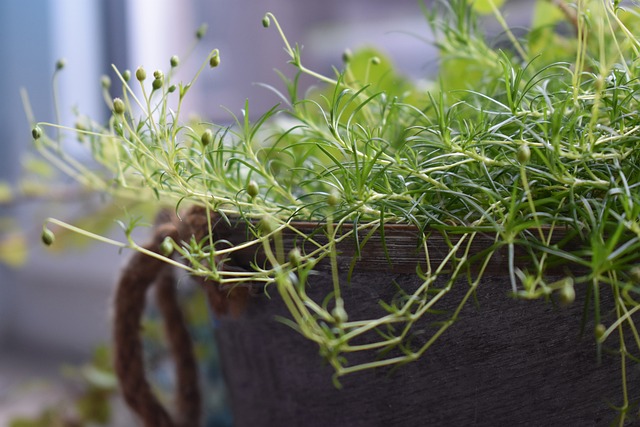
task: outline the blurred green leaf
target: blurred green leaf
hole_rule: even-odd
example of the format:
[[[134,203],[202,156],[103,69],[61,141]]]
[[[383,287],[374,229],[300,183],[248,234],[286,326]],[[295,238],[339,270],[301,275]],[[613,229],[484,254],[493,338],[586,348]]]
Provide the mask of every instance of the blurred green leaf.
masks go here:
[[[210,314],[208,306],[207,299],[202,297],[200,294],[196,294],[184,299],[182,302],[184,306],[184,309],[189,319],[190,323],[205,324],[209,322],[210,318]]]
[[[110,371],[104,370],[92,365],[88,365],[81,368],[82,375],[85,379],[92,387],[107,390],[114,390],[117,386],[117,380],[114,374]]]
[[[478,13],[487,14],[493,12],[492,4],[497,8],[501,7],[505,0],[476,0],[472,2],[472,6]]]
[[[105,344],[96,347],[93,352],[92,361],[92,365],[103,370],[110,371],[112,372],[113,369],[112,364],[112,357],[111,350],[109,346]]]
[[[8,427],[67,427],[78,426],[69,420],[65,420],[61,414],[56,412],[53,408],[46,410],[36,418],[19,417],[10,421]]]
[[[531,29],[534,30],[544,27],[554,26],[557,23],[565,19],[565,17],[560,8],[548,1],[536,1],[531,24]]]
[[[19,182],[19,189],[21,194],[28,197],[37,197],[47,195],[52,191],[51,183],[40,179],[35,179],[32,177],[27,178],[23,179]]]
[[[530,56],[536,58],[536,61],[541,64],[550,64],[556,62],[571,61],[576,53],[577,44],[574,38],[570,38],[564,37],[558,34],[553,26],[544,26],[532,31],[528,34],[529,41],[528,43]]]
[[[28,247],[25,236],[20,232],[14,232],[4,237],[0,238],[0,263],[4,263],[10,267],[16,268],[22,266],[26,263],[28,251]]]
[[[109,398],[109,393],[99,389],[92,389],[76,401],[76,407],[80,419],[91,424],[96,423],[102,425],[109,423],[111,420],[111,406]]]
[[[448,92],[462,90],[469,90],[475,87],[484,79],[487,72],[487,67],[472,58],[458,57],[449,57],[444,59],[441,65],[441,85],[443,91]]]
[[[640,8],[637,4],[633,7],[626,7],[618,11],[618,16],[621,21],[633,34],[637,34],[640,29]]]
[[[372,48],[363,48],[354,53],[349,63],[349,70],[353,78],[357,81],[371,85],[372,92],[385,92],[388,97],[400,96],[413,87],[408,80],[397,73],[393,64],[390,58],[379,50]],[[372,58],[377,58],[376,63],[372,63]]]
[[[50,163],[42,159],[36,157],[32,155],[26,155],[23,159],[22,164],[24,171],[27,176],[32,175],[36,175],[45,178],[52,178],[56,175],[56,171]]]
[[[13,199],[14,198],[14,194],[12,188],[9,184],[9,183],[4,181],[0,181],[0,204],[6,204],[10,203]]]

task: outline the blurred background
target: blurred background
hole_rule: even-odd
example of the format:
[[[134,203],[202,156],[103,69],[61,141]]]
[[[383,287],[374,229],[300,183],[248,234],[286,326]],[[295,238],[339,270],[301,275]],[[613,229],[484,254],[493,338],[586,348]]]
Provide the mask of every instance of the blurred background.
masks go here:
[[[70,190],[64,181],[43,195],[37,191],[37,183],[24,178],[36,170],[47,179],[50,173],[30,151],[31,135],[21,90],[25,90],[37,121],[56,122],[52,75],[57,61],[64,57],[66,63],[56,82],[61,123],[73,127],[76,109],[104,122],[109,117],[100,86],[104,74],[111,76],[114,97],[119,95],[111,63],[121,70],[144,66],[149,73],[156,69],[168,70],[171,55],[183,57],[193,44],[197,27],[206,22],[209,30],[188,59],[184,58],[178,76],[188,81],[212,48],[220,49],[221,67],[203,75],[188,98],[187,111],[219,123],[230,122],[231,116],[224,106],[237,115],[248,97],[254,116],[279,102],[277,96],[256,82],[284,88],[274,69],[293,75],[276,31],[262,29],[261,20],[266,11],[274,12],[291,42],[302,45],[305,66],[330,75],[332,65],[340,68],[343,50],[373,45],[389,56],[401,72],[415,79],[425,79],[437,69],[436,51],[428,42],[432,37],[417,0],[332,0],[316,1],[282,0],[243,1],[231,0],[4,0],[0,1],[0,93],[3,97],[0,106],[0,426],[9,425],[9,420],[17,416],[36,416],[46,407],[59,405],[68,393],[71,374],[61,366],[81,366],[96,358],[94,350],[110,340],[109,306],[115,281],[127,255],[107,245],[84,242],[64,246],[64,250],[46,249],[39,243],[43,220],[50,216],[70,222],[79,221],[106,203],[100,198]],[[526,1],[509,1],[506,13],[513,25],[526,25]],[[126,427],[133,422],[120,410],[109,425]],[[114,227],[113,237],[122,241],[123,233]]]

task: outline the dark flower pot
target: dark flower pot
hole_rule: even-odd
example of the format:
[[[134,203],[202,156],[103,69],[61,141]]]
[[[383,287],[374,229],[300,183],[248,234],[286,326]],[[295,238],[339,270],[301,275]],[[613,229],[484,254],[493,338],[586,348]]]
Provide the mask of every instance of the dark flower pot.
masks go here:
[[[332,382],[334,370],[321,359],[318,347],[280,320],[290,315],[275,287],[220,289],[214,283],[201,282],[215,314],[215,333],[236,427],[327,426],[607,426],[619,415],[614,407],[623,401],[621,361],[615,336],[608,337],[606,349],[596,348],[588,289],[578,287],[576,300],[569,307],[560,307],[553,301],[525,301],[512,298],[505,253],[497,252],[487,266],[482,281],[454,320],[452,315],[470,290],[467,281],[458,281],[413,328],[409,342],[415,350],[431,339],[445,321],[452,324],[417,360],[398,366],[356,372],[340,377],[341,389]],[[147,286],[157,280],[160,300],[172,301],[170,275],[160,275],[162,261],[137,253],[123,275],[116,300],[116,368],[128,402],[150,426],[196,425],[198,418],[193,412],[199,410],[195,374],[186,334],[177,328],[182,322],[175,304],[163,303],[170,343],[178,368],[178,412],[184,423],[174,423],[151,394],[143,374],[139,338],[135,337]],[[357,257],[353,238],[338,244],[338,265],[345,307],[351,320],[378,318],[386,313],[378,301],[393,301],[401,288],[409,292],[424,282],[416,272],[418,266],[425,272],[425,257],[415,228],[408,226],[385,226],[385,245],[379,231],[373,234]],[[202,238],[207,221],[197,210],[184,224],[164,231],[160,227],[148,249],[156,252],[167,233],[186,242],[186,237]],[[307,295],[320,303],[332,289],[331,270],[326,262],[320,262],[307,284]],[[231,271],[247,269],[264,258],[260,250],[250,247],[232,254],[223,265]],[[246,225],[229,226],[216,224],[213,238],[238,245],[247,239]],[[439,263],[449,251],[444,239],[434,232],[427,241],[431,263]],[[629,366],[625,371],[630,399],[640,395],[640,371]],[[617,318],[612,302],[602,295],[600,303],[603,323],[610,324]],[[479,254],[494,241],[489,236],[478,236],[469,254]],[[294,240],[305,253],[305,241],[286,233],[282,236],[285,249],[292,248]],[[377,354],[349,354],[349,364],[363,363]],[[566,274],[566,266],[559,265],[556,272]],[[308,224],[309,233],[316,225]]]
[[[277,319],[289,317],[287,309],[275,290],[248,298],[234,314],[218,315],[215,321],[215,333],[230,397],[236,426],[493,426],[607,426],[618,414],[613,407],[622,401],[622,377],[619,354],[604,351],[599,362],[591,321],[582,319],[585,308],[585,289],[579,289],[576,301],[570,307],[560,307],[552,301],[526,301],[513,299],[504,257],[496,257],[478,288],[475,299],[468,302],[453,325],[418,360],[392,369],[382,368],[354,373],[339,378],[343,388],[337,389],[332,382],[333,369],[321,360],[317,346]],[[374,318],[385,314],[377,301],[390,301],[397,292],[396,284],[410,290],[422,282],[414,272],[418,262],[416,233],[409,226],[386,230],[388,261],[378,239],[370,239],[350,281],[342,290],[346,308],[351,318]],[[433,336],[436,326],[433,321],[448,319],[468,290],[466,282],[456,284],[437,306],[443,313],[425,316],[410,339],[416,347]],[[308,285],[308,295],[320,302],[331,289],[331,272],[321,267]],[[348,266],[354,252],[348,243],[341,247],[341,281],[346,284]],[[633,370],[628,377],[631,397],[638,396],[640,372]],[[432,237],[431,254],[438,254],[438,238]],[[602,301],[606,309],[612,309],[611,301]],[[479,239],[479,248],[491,240]]]

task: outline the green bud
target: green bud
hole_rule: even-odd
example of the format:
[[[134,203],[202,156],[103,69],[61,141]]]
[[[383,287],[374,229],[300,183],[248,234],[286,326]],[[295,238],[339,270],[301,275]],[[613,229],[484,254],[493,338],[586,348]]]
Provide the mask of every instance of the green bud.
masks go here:
[[[575,290],[573,284],[573,280],[567,277],[564,284],[558,291],[558,301],[561,306],[567,306],[572,304],[575,300],[575,295],[576,297]]]
[[[214,141],[214,137],[213,133],[210,129],[206,129],[201,136],[201,141],[202,145],[206,147],[208,145],[212,144]]]
[[[252,199],[256,197],[259,193],[259,187],[255,180],[251,180],[248,184],[246,190],[248,194]]]
[[[179,58],[177,55],[173,55],[170,59],[170,64],[173,69],[179,65]]]
[[[127,82],[129,81],[131,77],[131,73],[130,70],[126,69],[122,74],[122,77],[125,82]]]
[[[339,193],[338,192],[334,190],[328,195],[327,200],[327,204],[332,207],[337,206],[339,203],[341,198]]]
[[[530,149],[527,143],[523,143],[518,149],[516,155],[518,161],[522,164],[526,163],[530,160],[531,153]]]
[[[63,57],[56,62],[56,63],[55,67],[56,71],[62,70],[65,66],[66,65],[66,61]]]
[[[163,79],[164,77],[164,75],[162,71],[160,70],[155,70],[153,75],[155,79]]]
[[[348,315],[346,311],[342,305],[336,305],[336,307],[332,310],[331,314],[337,324],[341,324],[346,322],[348,319]]]
[[[352,57],[352,53],[350,49],[345,49],[345,50],[342,55],[342,59],[344,63],[348,63],[351,61]]]
[[[116,115],[123,115],[125,111],[125,105],[122,99],[118,98],[114,98],[113,101],[113,110]]]
[[[293,248],[289,253],[289,260],[291,264],[295,267],[299,266],[301,264],[302,260],[302,255],[299,249],[297,248]]]
[[[105,75],[104,74],[101,78],[101,86],[105,89],[109,89],[111,86],[111,80],[109,76]]]
[[[594,334],[597,341],[599,341],[603,338],[605,333],[606,333],[606,326],[601,323],[599,324],[597,324],[594,329]]]
[[[216,52],[210,57],[209,64],[211,68],[213,68],[217,67],[220,63],[220,57],[218,52]]]
[[[171,93],[175,92],[176,88],[177,90],[176,85],[172,85],[168,88],[168,92]]]
[[[143,67],[139,67],[136,71],[136,76],[137,80],[141,82],[145,80],[147,76],[146,77],[146,72]]]
[[[172,254],[174,250],[173,241],[171,237],[168,236],[164,238],[164,239],[160,245],[159,249],[160,249],[161,254],[167,257],[171,255]]]
[[[206,33],[207,29],[207,25],[208,24],[204,23],[200,25],[196,32],[196,38],[199,40],[201,40],[204,36]]]
[[[371,58],[371,63],[374,65],[379,65],[381,63],[381,59],[379,57],[375,56]]]
[[[270,20],[268,16],[266,15],[265,15],[262,20],[262,24],[264,28],[268,28],[270,25]]]
[[[163,84],[163,79],[161,78],[155,78],[152,83],[152,88],[153,90],[157,90],[161,88]]]
[[[38,140],[42,136],[42,132],[40,127],[36,125],[36,126],[33,127],[31,132],[34,140]]]
[[[55,237],[54,233],[45,226],[43,226],[43,230],[41,235],[41,239],[43,243],[47,246],[49,246],[54,243]]]

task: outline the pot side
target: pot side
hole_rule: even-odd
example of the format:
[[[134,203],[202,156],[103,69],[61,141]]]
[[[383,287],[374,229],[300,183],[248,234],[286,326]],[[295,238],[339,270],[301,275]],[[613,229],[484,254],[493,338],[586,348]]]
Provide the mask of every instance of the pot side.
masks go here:
[[[217,314],[214,323],[223,371],[228,388],[236,426],[442,426],[532,426],[551,425],[574,426],[607,425],[618,415],[612,407],[622,401],[622,387],[619,355],[604,352],[600,361],[592,333],[594,325],[588,321],[583,325],[585,293],[578,289],[576,301],[570,306],[561,308],[551,302],[517,300],[512,297],[505,252],[498,252],[491,261],[472,301],[468,302],[453,325],[416,361],[393,369],[383,368],[353,373],[340,378],[342,389],[332,384],[333,369],[321,360],[317,345],[276,319],[290,316],[275,288],[267,293],[246,294],[240,309]],[[353,239],[347,239],[338,247],[340,276],[345,307],[351,319],[375,318],[386,314],[377,301],[391,301],[397,293],[397,285],[411,291],[423,282],[416,274],[416,266],[426,263],[416,229],[410,226],[385,227],[385,246],[378,229],[361,249],[358,258]],[[307,294],[320,302],[332,289],[331,271],[326,263],[320,263],[308,282]],[[446,313],[454,310],[469,289],[466,281],[454,285],[436,308]],[[432,336],[440,317],[428,315],[414,329],[412,341],[417,347]],[[436,232],[427,241],[432,264],[449,252],[445,240]],[[246,228],[240,224],[217,232],[235,245],[246,239]],[[234,254],[233,264],[240,267],[261,258],[254,249]],[[630,396],[638,396],[639,371],[635,370],[628,374]],[[478,236],[475,251],[480,252],[494,242],[490,236]],[[298,235],[283,234],[285,248],[292,248],[294,240],[305,248]],[[613,315],[613,303],[604,298],[602,313]],[[203,283],[212,301],[212,283]],[[348,271],[355,256],[357,261],[349,280]]]

